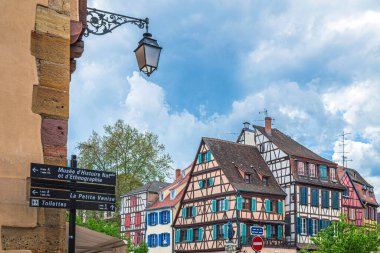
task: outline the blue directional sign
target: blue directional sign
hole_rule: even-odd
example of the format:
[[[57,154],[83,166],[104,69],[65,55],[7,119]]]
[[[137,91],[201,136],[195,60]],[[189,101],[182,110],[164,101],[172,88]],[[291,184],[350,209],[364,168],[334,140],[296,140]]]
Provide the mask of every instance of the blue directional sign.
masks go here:
[[[264,233],[264,228],[262,227],[256,226],[252,226],[251,225],[250,230],[251,235],[263,235]]]

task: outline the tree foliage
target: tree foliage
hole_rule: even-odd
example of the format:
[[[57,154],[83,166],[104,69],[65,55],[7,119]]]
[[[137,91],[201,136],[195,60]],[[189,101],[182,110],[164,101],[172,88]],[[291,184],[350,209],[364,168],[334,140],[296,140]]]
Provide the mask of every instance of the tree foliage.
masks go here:
[[[379,250],[380,244],[380,226],[356,226],[355,224],[347,222],[345,217],[341,216],[339,222],[333,222],[333,224],[327,228],[320,231],[317,235],[311,239],[317,248],[317,250],[312,252],[319,253],[367,253]],[[305,249],[301,252],[307,252]]]
[[[136,129],[128,125],[119,119],[114,125],[104,125],[104,134],[101,135],[94,131],[87,141],[79,143],[77,147],[79,151],[79,164],[82,168],[114,172],[117,174],[116,195],[118,197],[122,194],[130,191],[148,182],[155,180],[162,181],[170,174],[171,170],[170,165],[172,161],[170,156],[165,151],[164,145],[160,144],[157,135],[149,132],[141,133]]]
[[[125,240],[127,240],[126,251],[126,253],[148,253],[149,249],[147,244],[143,241],[138,245],[136,246],[135,247],[132,243],[131,237],[129,237]]]

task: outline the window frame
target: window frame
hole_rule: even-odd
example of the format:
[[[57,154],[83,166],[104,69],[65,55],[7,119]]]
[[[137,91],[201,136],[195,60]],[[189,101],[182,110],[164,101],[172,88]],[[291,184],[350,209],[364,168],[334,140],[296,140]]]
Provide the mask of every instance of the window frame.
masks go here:
[[[312,230],[314,231],[311,231],[311,234],[314,236],[318,234],[319,230],[319,220],[317,219],[312,219],[312,224],[313,228]]]
[[[247,173],[245,173],[244,176],[245,183],[247,184],[251,183],[251,174]]]
[[[318,178],[317,171],[317,165],[313,163],[308,163],[309,172],[310,178]]]
[[[187,242],[187,229],[180,229],[180,238],[179,242]]]
[[[299,176],[307,176],[307,164],[305,162],[301,161],[297,161],[297,172]],[[303,164],[302,165],[302,167],[299,165]],[[302,170],[300,169],[302,168]]]
[[[300,217],[301,223],[300,230],[300,234],[303,235],[307,235],[307,218],[303,217]]]

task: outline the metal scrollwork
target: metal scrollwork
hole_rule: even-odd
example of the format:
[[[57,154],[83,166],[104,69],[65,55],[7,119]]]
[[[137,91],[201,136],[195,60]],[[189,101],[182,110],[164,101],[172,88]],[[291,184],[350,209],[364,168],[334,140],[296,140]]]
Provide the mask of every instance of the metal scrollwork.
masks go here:
[[[89,34],[102,35],[112,32],[116,28],[124,24],[129,23],[133,24],[142,29],[146,28],[147,33],[148,31],[149,18],[141,19],[127,16],[99,10],[92,8],[87,8],[87,26],[84,32],[84,36],[88,38]]]

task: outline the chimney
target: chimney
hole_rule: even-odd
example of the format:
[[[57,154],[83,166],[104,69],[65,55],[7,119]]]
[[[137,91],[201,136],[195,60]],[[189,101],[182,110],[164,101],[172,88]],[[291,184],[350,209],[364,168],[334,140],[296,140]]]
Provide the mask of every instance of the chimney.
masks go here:
[[[265,132],[269,135],[271,135],[272,129],[272,118],[270,117],[265,117]]]
[[[182,174],[180,169],[176,169],[175,173],[176,179],[175,177],[176,180],[180,178],[181,178]]]

